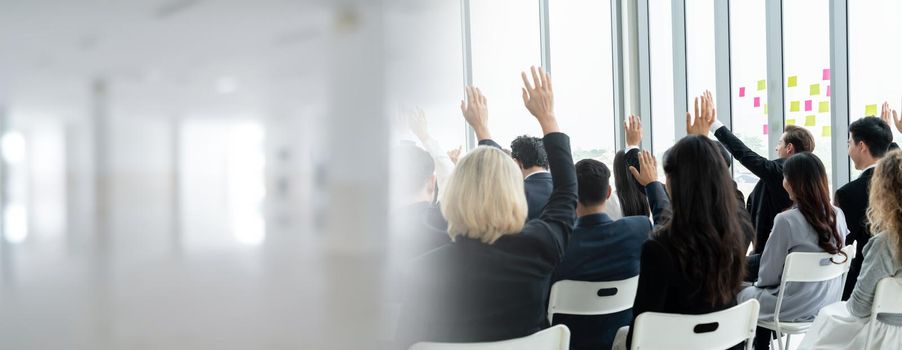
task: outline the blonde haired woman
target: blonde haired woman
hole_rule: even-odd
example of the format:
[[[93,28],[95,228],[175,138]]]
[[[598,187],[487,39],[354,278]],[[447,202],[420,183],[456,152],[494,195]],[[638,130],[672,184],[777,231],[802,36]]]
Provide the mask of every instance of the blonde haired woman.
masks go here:
[[[869,188],[870,206],[867,213],[872,231],[877,233],[863,249],[864,259],[861,271],[850,298],[847,302],[833,304],[822,309],[811,329],[806,335],[799,349],[864,349],[869,327],[875,336],[870,343],[872,349],[885,349],[898,348],[902,341],[902,315],[878,315],[876,324],[867,324],[872,309],[877,283],[882,279],[888,277],[900,278],[902,270],[902,199],[902,151],[897,150],[890,153],[878,162]]]
[[[482,146],[463,157],[452,174],[440,199],[442,212],[448,222],[448,231],[454,242],[428,253],[411,263],[411,281],[407,286],[409,295],[402,307],[399,346],[404,347],[419,341],[460,342],[493,341],[527,336],[548,326],[545,312],[550,276],[561,259],[574,222],[577,199],[577,185],[568,136],[560,132],[554,113],[551,79],[543,70],[532,67],[533,85],[524,72],[523,100],[527,108],[542,128],[554,185],[550,199],[539,218],[526,222],[527,208],[521,172],[513,160],[500,149]],[[473,125],[480,141],[488,140],[486,99],[477,88],[467,88],[468,102],[463,102],[461,107],[465,118]]]

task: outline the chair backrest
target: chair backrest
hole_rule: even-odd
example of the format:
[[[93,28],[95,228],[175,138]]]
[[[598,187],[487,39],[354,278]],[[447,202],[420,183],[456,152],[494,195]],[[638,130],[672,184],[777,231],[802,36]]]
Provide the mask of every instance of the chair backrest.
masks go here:
[[[875,295],[872,306],[871,318],[871,322],[875,321],[878,314],[902,314],[902,286],[902,277],[888,277],[880,280],[877,285]]]
[[[851,261],[855,254],[855,246],[847,246],[842,249],[849,257],[844,257],[838,254],[835,255],[827,253],[805,253],[797,252],[788,254],[785,260],[782,282],[817,282],[830,280],[841,276],[849,270]],[[842,263],[838,264],[831,262],[831,257],[834,261]]]
[[[624,280],[605,282],[590,282],[566,280],[559,281],[553,284],[551,289],[548,308],[548,318],[550,323],[554,314],[595,315],[609,314],[629,309],[633,306],[638,284],[638,276]]]
[[[409,350],[568,350],[570,341],[570,331],[565,325],[557,325],[521,338],[493,342],[471,343],[438,343],[422,342],[414,344]]]
[[[752,299],[726,310],[700,315],[667,314],[663,313],[647,312],[640,314],[636,319],[634,325],[631,348],[635,350],[642,349],[725,349],[745,341],[753,341],[757,324],[759,309],[758,300]]]

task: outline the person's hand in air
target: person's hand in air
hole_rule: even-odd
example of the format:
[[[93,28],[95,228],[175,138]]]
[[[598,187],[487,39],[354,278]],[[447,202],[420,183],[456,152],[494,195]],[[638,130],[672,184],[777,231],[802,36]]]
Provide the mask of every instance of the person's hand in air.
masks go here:
[[[461,155],[462,150],[462,146],[459,146],[458,148],[450,150],[446,153],[455,166],[458,162]]]
[[[655,157],[648,151],[643,151],[639,153],[639,163],[640,169],[635,168],[634,166],[630,166],[629,169],[636,181],[643,186],[647,186],[652,183],[658,181],[657,174],[657,166]]]
[[[637,147],[641,144],[642,136],[642,128],[641,121],[639,117],[634,115],[630,115],[628,119],[624,123],[624,127],[626,138],[626,142],[627,146],[637,146]]]
[[[467,99],[461,101],[461,110],[464,117],[467,122],[474,130],[478,140],[492,139],[488,126],[488,117],[487,98],[483,95],[479,89],[473,86],[468,86],[466,89]]]
[[[881,109],[881,119],[891,126],[895,125],[896,129],[902,134],[902,116],[899,115],[896,110],[890,108],[889,104],[886,102],[884,102]]]
[[[529,111],[538,121],[542,128],[544,134],[547,134],[560,131],[554,112],[553,101],[553,94],[551,78],[543,69],[532,66],[531,71],[533,80],[531,83],[525,71],[521,73],[524,84],[522,91],[522,95],[524,104]]]
[[[693,115],[687,112],[686,119],[686,130],[688,135],[697,135],[706,136],[709,134],[711,126],[716,122],[716,111],[714,107],[714,102],[713,97],[710,91],[705,91],[703,95],[695,98],[694,105],[695,114]]]

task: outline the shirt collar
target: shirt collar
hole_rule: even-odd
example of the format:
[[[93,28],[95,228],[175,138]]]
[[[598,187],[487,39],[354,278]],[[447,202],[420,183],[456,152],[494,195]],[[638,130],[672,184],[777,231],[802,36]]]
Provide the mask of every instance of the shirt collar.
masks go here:
[[[577,220],[576,227],[585,227],[608,223],[613,222],[607,214],[603,213],[597,213],[595,214],[591,214],[580,217]]]
[[[527,179],[532,176],[541,173],[551,173],[547,170],[541,170],[532,173],[524,177],[524,180]]]

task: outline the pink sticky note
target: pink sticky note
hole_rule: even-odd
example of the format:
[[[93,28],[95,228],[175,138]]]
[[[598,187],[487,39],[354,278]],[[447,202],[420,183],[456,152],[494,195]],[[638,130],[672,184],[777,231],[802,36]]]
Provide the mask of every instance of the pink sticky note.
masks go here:
[[[765,124],[763,126],[763,134],[766,135],[768,134],[769,128],[768,130],[768,126],[769,125]]]
[[[739,97],[744,97],[745,95],[745,87],[740,87],[739,90]]]
[[[755,97],[754,100],[754,107],[760,107],[760,97]]]
[[[829,85],[827,85],[826,96],[829,97],[831,96],[831,86]]]
[[[830,80],[830,69],[824,69],[823,72],[823,80]]]
[[[810,100],[806,100],[805,103],[805,111],[811,111],[812,109],[812,101]]]

